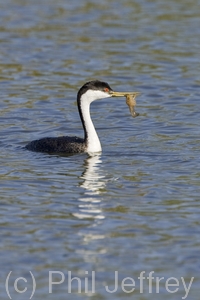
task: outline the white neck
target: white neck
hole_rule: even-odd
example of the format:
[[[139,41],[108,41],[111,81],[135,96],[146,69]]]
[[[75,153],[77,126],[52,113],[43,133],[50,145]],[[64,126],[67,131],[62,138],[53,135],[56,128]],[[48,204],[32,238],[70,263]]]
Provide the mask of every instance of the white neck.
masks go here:
[[[96,152],[100,152],[102,151],[101,144],[91,118],[90,113],[90,105],[94,100],[105,98],[110,96],[106,93],[99,91],[88,90],[85,94],[82,95],[81,100],[81,105],[80,103],[82,113],[83,121],[85,125],[85,129],[87,134],[87,152],[93,153]]]

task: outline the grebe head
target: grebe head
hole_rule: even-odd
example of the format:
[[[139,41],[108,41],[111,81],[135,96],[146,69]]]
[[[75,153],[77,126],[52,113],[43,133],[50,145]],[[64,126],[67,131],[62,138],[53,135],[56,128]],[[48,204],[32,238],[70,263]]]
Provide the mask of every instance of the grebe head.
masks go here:
[[[87,102],[89,104],[96,100],[111,97],[123,97],[131,93],[127,92],[116,92],[112,90],[108,83],[97,80],[96,80],[85,83],[78,92],[77,97],[78,102],[82,101],[83,99],[83,102]],[[132,93],[131,94],[137,95],[140,93]]]
[[[113,90],[111,88],[108,84],[109,83],[98,81],[99,80],[95,80],[86,83],[82,86],[78,92],[77,98],[78,102],[80,100],[84,100],[82,101],[90,103],[96,100],[105,98],[112,97]]]

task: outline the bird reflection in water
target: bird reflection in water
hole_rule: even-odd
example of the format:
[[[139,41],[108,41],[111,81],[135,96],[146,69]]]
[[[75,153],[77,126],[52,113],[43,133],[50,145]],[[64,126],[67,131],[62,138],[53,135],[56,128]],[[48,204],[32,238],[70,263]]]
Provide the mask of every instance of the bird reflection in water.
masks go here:
[[[105,217],[102,211],[101,204],[101,195],[105,189],[106,183],[105,175],[101,174],[102,173],[101,166],[102,160],[100,159],[101,155],[96,155],[88,157],[85,161],[85,170],[80,178],[84,181],[79,185],[85,190],[83,196],[79,198],[80,203],[79,206],[79,212],[73,215],[81,219],[87,218],[100,219],[104,219]]]

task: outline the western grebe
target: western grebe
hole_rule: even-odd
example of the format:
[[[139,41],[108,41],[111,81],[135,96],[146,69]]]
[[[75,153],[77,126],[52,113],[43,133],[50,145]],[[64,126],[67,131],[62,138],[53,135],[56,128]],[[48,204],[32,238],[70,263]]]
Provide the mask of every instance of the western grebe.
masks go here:
[[[50,137],[44,138],[37,140],[32,141],[24,147],[32,151],[52,153],[79,153],[84,152],[91,153],[100,152],[102,151],[101,144],[91,118],[90,113],[90,104],[94,101],[100,99],[111,97],[120,97],[125,96],[129,93],[123,92],[114,92],[108,84],[108,83],[96,80],[85,83],[78,92],[77,97],[77,101],[78,109],[84,131],[84,138],[64,136],[60,137]],[[134,96],[140,93],[132,93]]]

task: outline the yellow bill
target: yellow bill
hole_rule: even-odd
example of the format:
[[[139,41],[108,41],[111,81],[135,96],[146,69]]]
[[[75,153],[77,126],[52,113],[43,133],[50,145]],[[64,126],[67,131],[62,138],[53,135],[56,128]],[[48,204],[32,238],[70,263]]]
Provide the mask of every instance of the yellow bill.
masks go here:
[[[140,93],[138,92],[118,92],[112,91],[110,92],[113,98],[114,97],[126,97],[128,95],[132,95],[134,97],[138,96]]]

